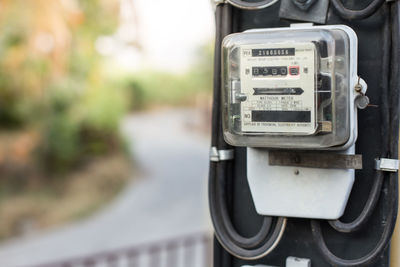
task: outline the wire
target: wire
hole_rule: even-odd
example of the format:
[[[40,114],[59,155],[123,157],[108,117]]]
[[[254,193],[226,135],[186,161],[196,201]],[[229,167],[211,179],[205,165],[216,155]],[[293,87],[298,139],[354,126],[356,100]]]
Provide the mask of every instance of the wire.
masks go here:
[[[336,256],[330,251],[325,242],[322,233],[319,221],[313,220],[311,221],[312,231],[313,236],[318,248],[325,259],[327,261],[334,266],[363,266],[373,264],[387,247],[390,243],[391,237],[394,230],[397,217],[396,215],[397,209],[398,193],[397,186],[397,179],[396,175],[392,174],[389,187],[391,192],[390,191],[390,196],[394,196],[391,198],[390,205],[391,207],[388,216],[389,219],[385,227],[381,238],[376,246],[371,252],[364,256],[358,259],[354,259],[350,260],[342,259]]]
[[[221,203],[220,194],[223,187],[217,185],[222,180],[226,179],[225,175],[226,169],[226,162],[220,162],[218,163],[211,163],[211,173],[215,173],[216,176],[210,174],[209,183],[209,203],[211,216],[215,231],[215,235],[222,247],[231,254],[238,258],[246,260],[254,260],[262,258],[269,254],[279,243],[283,235],[287,222],[286,218],[277,218],[276,222],[270,235],[266,237],[262,244],[254,248],[245,248],[236,243],[231,237],[231,235],[228,231],[226,225],[227,219],[223,218],[221,207],[216,203]]]
[[[343,19],[351,20],[355,20],[364,19],[369,17],[375,13],[383,4],[386,0],[372,0],[372,2],[365,8],[361,10],[351,10],[346,8],[341,1],[342,0],[330,0],[330,1],[336,10]]]
[[[220,173],[216,179],[218,180],[217,195],[218,196],[217,203],[219,203],[219,207],[221,214],[222,221],[224,221],[227,233],[234,242],[240,246],[244,248],[252,248],[256,247],[262,243],[266,239],[269,232],[271,228],[272,221],[272,217],[264,217],[262,225],[258,233],[250,238],[246,238],[240,235],[236,232],[229,216],[228,209],[226,204],[227,200],[227,196],[224,188],[226,188],[226,181],[227,173]],[[228,169],[228,166],[219,166],[223,169]],[[222,162],[220,165],[224,164],[227,165],[229,164]]]
[[[400,70],[398,64],[398,59],[400,56],[400,42],[399,38],[400,26],[399,18],[400,10],[400,2],[396,1],[391,7],[391,11],[385,22],[384,36],[385,42],[390,42],[389,26],[392,25],[392,47],[391,45],[392,54],[389,58],[389,62],[384,63],[391,67],[392,72],[390,76],[388,68],[384,67],[387,72],[383,77],[390,77],[390,90],[389,94],[383,93],[382,97],[383,101],[386,101],[385,105],[388,106],[390,101],[390,108],[386,118],[382,121],[385,124],[386,119],[392,123],[386,133],[386,139],[383,143],[389,146],[388,156],[392,158],[398,158],[398,152],[399,125],[400,99]],[[388,191],[387,196],[387,202],[389,206],[389,211],[386,220],[386,224],[381,237],[374,249],[366,255],[358,259],[343,259],[338,257],[331,252],[325,243],[321,229],[320,222],[315,220],[311,221],[312,234],[315,241],[320,252],[328,263],[335,266],[361,266],[370,265],[377,261],[382,253],[389,245],[396,224],[398,205],[398,173],[391,173],[385,182],[385,187]],[[395,59],[390,66],[390,58]],[[385,113],[386,108],[382,108],[382,112]],[[392,20],[390,24],[389,20],[389,16]],[[385,61],[386,54],[383,55]],[[387,48],[385,44],[383,49]],[[390,46],[387,52],[390,51]]]
[[[373,185],[366,203],[362,211],[358,217],[354,221],[347,223],[345,223],[339,220],[329,221],[328,222],[332,228],[339,232],[346,233],[350,233],[358,231],[363,228],[368,221],[371,217],[378,201],[382,190],[382,185],[385,177],[381,171],[377,171],[377,174]]]
[[[382,68],[382,73],[381,94],[381,102],[380,106],[381,114],[381,138],[382,142],[381,147],[382,147],[381,158],[385,158],[388,157],[390,147],[389,146],[389,139],[387,134],[390,130],[390,124],[389,95],[390,65],[391,34],[390,27],[389,11],[385,7],[386,13],[386,18],[383,33],[383,43],[382,47],[383,51]],[[383,181],[385,178],[382,171],[376,171],[375,180],[366,203],[360,215],[353,221],[348,223],[344,223],[339,220],[329,221],[330,226],[341,233],[349,233],[359,231],[368,221],[371,217],[381,194]]]
[[[229,216],[227,205],[227,198],[226,189],[230,180],[230,174],[231,164],[226,162],[210,162],[209,185],[209,199],[210,211],[216,237],[223,248],[231,254],[242,259],[251,260],[261,258],[269,254],[278,244],[284,233],[286,222],[286,218],[277,218],[273,224],[271,217],[264,217],[262,225],[258,233],[251,237],[244,237],[237,232],[234,227]],[[221,99],[221,92],[220,88],[221,82],[221,45],[223,37],[231,32],[231,28],[230,5],[218,5],[216,9],[216,26],[217,32],[216,39],[214,65],[215,72],[214,81],[213,107],[212,122],[212,134],[211,143],[220,149],[228,147],[222,136],[221,109],[220,103]]]
[[[374,263],[381,255],[390,243],[391,239],[395,226],[397,217],[398,201],[398,181],[397,174],[391,174],[390,181],[388,186],[389,190],[389,202],[390,210],[387,219],[386,225],[379,241],[375,248],[371,252],[364,256],[358,259],[342,259],[336,256],[330,251],[325,242],[323,237],[322,232],[319,221],[315,220],[311,221],[312,234],[315,241],[320,252],[324,257],[327,262],[334,266],[361,266],[370,265]]]
[[[238,8],[243,9],[250,10],[254,10],[263,9],[271,6],[280,1],[278,0],[264,0],[257,2],[249,2],[241,0],[226,0],[226,2]]]

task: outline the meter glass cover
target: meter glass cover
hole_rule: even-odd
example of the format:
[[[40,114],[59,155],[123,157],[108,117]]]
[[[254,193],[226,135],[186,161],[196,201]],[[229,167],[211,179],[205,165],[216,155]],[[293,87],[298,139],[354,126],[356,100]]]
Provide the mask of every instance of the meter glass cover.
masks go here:
[[[354,67],[351,67],[351,51],[357,38],[341,28],[330,28],[311,27],[303,29],[291,28],[267,30],[256,30],[227,36],[224,40],[222,49],[223,55],[223,93],[224,137],[229,144],[240,146],[290,148],[326,148],[347,145],[353,141],[355,125],[351,116],[354,106],[351,87],[352,77],[356,77]]]

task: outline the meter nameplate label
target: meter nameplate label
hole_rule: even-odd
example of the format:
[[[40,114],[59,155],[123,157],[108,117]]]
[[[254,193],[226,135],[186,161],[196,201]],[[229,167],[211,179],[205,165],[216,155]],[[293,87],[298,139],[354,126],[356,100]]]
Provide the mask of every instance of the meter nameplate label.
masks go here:
[[[275,43],[259,45],[255,44],[241,46],[240,66],[241,88],[241,94],[246,95],[246,100],[241,103],[241,126],[243,132],[284,133],[306,135],[314,134],[317,128],[316,117],[316,96],[315,92],[316,80],[316,48],[312,42],[294,43]]]

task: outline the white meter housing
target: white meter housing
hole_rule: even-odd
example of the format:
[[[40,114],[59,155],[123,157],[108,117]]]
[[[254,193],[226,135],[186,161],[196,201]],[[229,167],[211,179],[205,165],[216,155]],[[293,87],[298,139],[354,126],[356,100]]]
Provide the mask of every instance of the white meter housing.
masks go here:
[[[356,95],[354,88],[358,81],[357,72],[357,36],[351,28],[343,25],[336,26],[304,26],[298,27],[252,30],[227,36],[222,44],[223,60],[223,127],[225,140],[232,145],[254,147],[309,149],[346,149],[355,143],[357,130],[354,100]]]

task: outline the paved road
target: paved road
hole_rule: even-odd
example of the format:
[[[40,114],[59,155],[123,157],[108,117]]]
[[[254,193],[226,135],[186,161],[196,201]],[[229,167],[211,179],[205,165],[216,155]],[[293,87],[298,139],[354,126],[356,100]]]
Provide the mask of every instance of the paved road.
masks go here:
[[[131,142],[134,158],[141,168],[143,177],[133,180],[132,184],[128,185],[119,197],[99,213],[85,220],[53,230],[27,237],[9,241],[0,245],[0,266],[4,267],[25,266],[93,253],[98,251],[118,248],[206,230],[210,229],[209,225],[206,196],[206,180],[208,165],[208,149],[209,143],[207,138],[190,130],[188,126],[193,126],[194,122],[199,121],[198,113],[190,110],[171,110],[135,115],[127,118],[123,124],[123,131]]]

